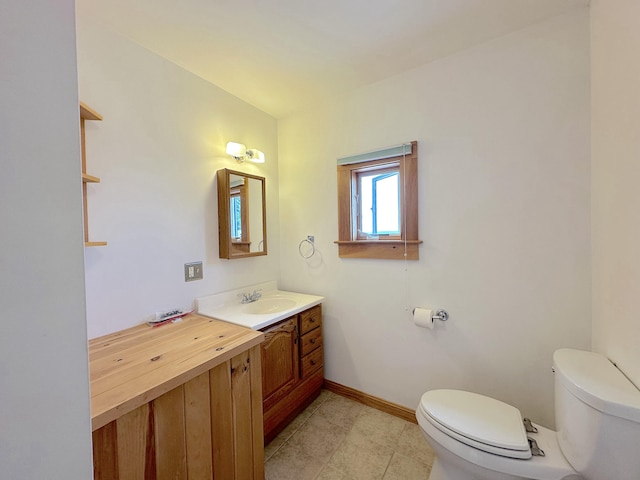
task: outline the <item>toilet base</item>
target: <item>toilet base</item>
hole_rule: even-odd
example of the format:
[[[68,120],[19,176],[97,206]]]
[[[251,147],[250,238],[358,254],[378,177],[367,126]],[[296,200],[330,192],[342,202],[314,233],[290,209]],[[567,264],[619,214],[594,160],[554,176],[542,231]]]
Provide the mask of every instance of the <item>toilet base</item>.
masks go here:
[[[435,450],[435,459],[431,469],[429,480],[523,480],[525,477],[515,476],[491,470],[472,464],[461,458],[452,454],[446,450],[434,445],[435,442],[429,442]]]

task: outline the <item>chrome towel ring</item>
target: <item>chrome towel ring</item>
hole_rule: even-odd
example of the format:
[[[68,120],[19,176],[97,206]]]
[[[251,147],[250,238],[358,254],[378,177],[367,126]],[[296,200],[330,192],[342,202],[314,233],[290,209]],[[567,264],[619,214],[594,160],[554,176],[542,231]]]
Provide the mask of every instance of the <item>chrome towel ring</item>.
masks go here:
[[[307,259],[312,258],[316,251],[314,241],[314,236],[309,235],[306,239],[303,239],[300,243],[298,248],[299,250],[300,255],[305,259]],[[310,251],[307,251],[303,253],[303,245],[304,245],[307,244],[311,247]]]

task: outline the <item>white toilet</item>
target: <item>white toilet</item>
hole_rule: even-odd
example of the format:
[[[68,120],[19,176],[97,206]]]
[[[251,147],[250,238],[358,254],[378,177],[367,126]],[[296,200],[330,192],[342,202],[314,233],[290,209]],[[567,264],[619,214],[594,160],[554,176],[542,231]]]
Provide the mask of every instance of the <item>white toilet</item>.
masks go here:
[[[416,411],[417,420],[436,456],[429,480],[510,480],[525,479],[548,480],[640,480],[640,391],[615,365],[601,354],[569,349],[560,349],[554,353],[553,360],[555,375],[555,413],[557,432],[534,424],[525,425],[518,409],[492,398],[460,390],[432,390],[424,394]]]

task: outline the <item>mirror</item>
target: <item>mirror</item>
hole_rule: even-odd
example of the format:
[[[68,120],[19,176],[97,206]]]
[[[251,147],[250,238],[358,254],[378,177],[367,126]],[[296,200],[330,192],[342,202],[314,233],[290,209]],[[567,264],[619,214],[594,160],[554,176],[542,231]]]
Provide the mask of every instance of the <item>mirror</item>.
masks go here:
[[[265,188],[265,178],[227,169],[217,171],[219,235],[219,257],[229,259],[263,255],[267,255]]]

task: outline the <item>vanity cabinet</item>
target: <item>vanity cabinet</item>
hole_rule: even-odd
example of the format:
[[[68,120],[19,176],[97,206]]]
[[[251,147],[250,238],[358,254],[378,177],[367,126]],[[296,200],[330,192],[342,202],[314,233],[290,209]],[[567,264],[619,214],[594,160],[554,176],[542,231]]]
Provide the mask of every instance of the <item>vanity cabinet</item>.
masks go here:
[[[92,340],[89,345],[93,437],[94,479],[110,480],[149,479],[193,480],[205,479],[222,480],[239,479],[264,480],[264,457],[261,384],[262,372],[260,364],[262,334],[250,329],[190,314],[180,322],[153,328],[145,325]]]
[[[265,340],[262,345],[262,382],[263,404],[269,408],[296,386],[299,376],[299,349],[297,317],[292,317],[265,330]]]
[[[286,425],[318,396],[324,384],[322,326],[322,310],[320,304],[262,330],[266,338],[261,347],[263,398],[264,438],[267,443],[277,435]]]
[[[321,325],[322,321],[321,308],[322,307],[318,306],[305,311],[300,314],[301,356],[301,378],[304,380],[314,376],[318,370],[322,368],[323,364],[322,331]]]

